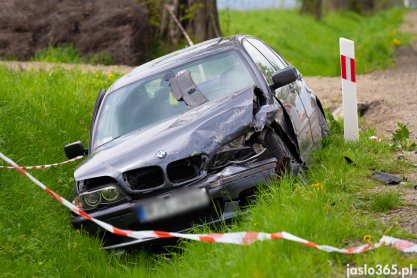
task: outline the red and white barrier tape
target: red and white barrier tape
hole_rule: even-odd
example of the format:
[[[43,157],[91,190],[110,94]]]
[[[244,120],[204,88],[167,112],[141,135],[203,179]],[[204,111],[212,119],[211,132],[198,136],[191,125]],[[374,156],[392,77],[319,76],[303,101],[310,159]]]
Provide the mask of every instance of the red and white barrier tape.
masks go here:
[[[407,241],[387,236],[383,236],[378,243],[372,244],[371,243],[351,248],[338,248],[326,245],[318,245],[314,243],[298,237],[286,232],[266,233],[262,232],[246,232],[199,234],[187,234],[171,232],[155,231],[151,230],[141,231],[123,230],[95,218],[62,197],[50,189],[30,174],[20,167],[12,160],[0,152],[0,158],[7,162],[14,168],[27,177],[33,182],[65,206],[75,213],[89,220],[94,222],[101,227],[106,230],[117,235],[138,239],[174,238],[181,238],[198,241],[223,243],[245,245],[258,241],[278,239],[284,239],[301,243],[313,248],[328,252],[335,252],[349,254],[361,253],[384,246],[391,246],[403,252],[417,253],[417,244]]]
[[[50,164],[41,165],[33,166],[20,166],[18,167],[25,170],[36,169],[42,169],[59,166],[62,165],[79,160],[80,159],[84,157],[82,156],[77,156],[77,157],[61,162]],[[13,169],[16,167],[10,166],[1,166],[0,164],[0,169]]]

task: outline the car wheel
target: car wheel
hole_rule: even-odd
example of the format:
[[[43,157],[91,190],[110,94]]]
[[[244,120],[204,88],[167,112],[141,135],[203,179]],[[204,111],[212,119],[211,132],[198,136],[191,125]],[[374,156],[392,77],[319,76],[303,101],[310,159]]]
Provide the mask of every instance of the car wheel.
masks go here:
[[[282,172],[287,165],[287,163],[293,160],[293,156],[291,152],[287,146],[282,140],[275,132],[271,131],[267,131],[265,135],[264,141],[269,152],[271,156],[275,157],[277,160],[277,173]]]
[[[323,138],[330,134],[330,130],[328,124],[325,117],[323,113],[320,108],[320,110],[318,110],[319,125],[321,130],[321,134]]]

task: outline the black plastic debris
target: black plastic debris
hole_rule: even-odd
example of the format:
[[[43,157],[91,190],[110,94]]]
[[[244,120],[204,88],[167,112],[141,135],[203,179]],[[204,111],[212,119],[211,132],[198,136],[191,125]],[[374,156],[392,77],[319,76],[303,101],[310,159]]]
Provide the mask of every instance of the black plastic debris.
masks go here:
[[[346,156],[344,156],[344,158],[348,164],[352,164],[352,165],[356,166],[356,163],[350,158]]]
[[[417,190],[417,185],[414,185],[414,189]]]
[[[407,160],[405,156],[403,155],[405,154],[401,154],[397,156],[397,160],[403,161]]]
[[[405,180],[398,176],[383,172],[379,171],[376,171],[370,175],[370,177],[382,182],[386,184],[387,185],[398,185],[401,181]]]

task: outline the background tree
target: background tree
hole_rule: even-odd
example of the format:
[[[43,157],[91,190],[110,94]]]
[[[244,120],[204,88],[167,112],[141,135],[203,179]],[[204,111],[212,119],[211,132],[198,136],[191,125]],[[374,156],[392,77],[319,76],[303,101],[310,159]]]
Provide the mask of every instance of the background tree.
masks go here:
[[[360,13],[365,13],[369,12],[374,11],[375,7],[375,0],[348,0],[348,8],[353,11]]]
[[[216,0],[165,0],[160,3],[161,4],[160,8],[162,9],[160,24],[160,32],[162,36],[168,38],[175,46],[183,36],[180,30],[170,16],[167,9],[171,9],[173,13],[179,20],[181,24],[194,40],[201,41],[216,37],[221,36]]]
[[[321,0],[302,0],[301,11],[302,14],[306,13],[314,15],[316,19],[320,19],[322,15],[322,9],[323,1]]]
[[[325,4],[328,4],[329,8],[337,10],[342,9],[348,9],[348,1],[350,0],[328,0],[330,1],[325,1]]]

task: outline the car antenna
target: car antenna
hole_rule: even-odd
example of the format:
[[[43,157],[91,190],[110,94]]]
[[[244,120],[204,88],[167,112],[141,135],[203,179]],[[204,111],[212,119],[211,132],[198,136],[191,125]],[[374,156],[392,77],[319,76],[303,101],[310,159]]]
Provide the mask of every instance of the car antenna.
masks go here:
[[[189,46],[195,45],[194,44],[191,39],[187,32],[185,30],[180,22],[173,12],[174,8],[173,5],[165,4],[164,7],[168,12],[173,20],[176,24],[183,34],[185,38],[186,39]]]

